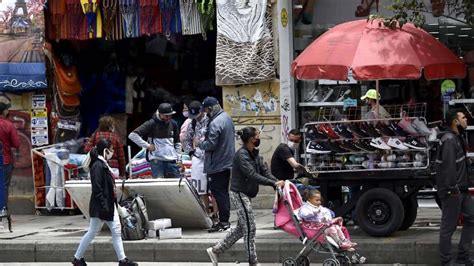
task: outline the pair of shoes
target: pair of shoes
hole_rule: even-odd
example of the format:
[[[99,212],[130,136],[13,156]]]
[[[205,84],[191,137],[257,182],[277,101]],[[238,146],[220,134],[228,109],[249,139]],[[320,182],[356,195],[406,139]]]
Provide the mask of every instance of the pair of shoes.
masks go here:
[[[383,150],[391,150],[390,146],[387,145],[382,139],[383,138],[378,137],[371,140],[370,145],[376,148]]]
[[[226,231],[226,230],[230,228],[230,223],[228,222],[218,222],[218,223],[212,226],[208,231],[209,233],[220,232]]]
[[[218,261],[217,254],[213,252],[212,247],[210,247],[206,249],[206,251],[211,260],[213,266],[217,266],[218,265]]]
[[[84,259],[85,258],[78,259],[74,257],[73,262],[72,260],[72,265],[77,266],[87,266],[87,264]]]
[[[404,142],[403,144],[408,147],[413,149],[420,150],[424,150],[426,147],[419,142],[419,141],[414,138],[407,138]]]
[[[398,138],[394,138],[390,137],[387,143],[388,146],[399,149],[400,150],[408,150],[409,148],[401,142]]]
[[[119,262],[119,266],[138,266],[138,263],[136,263],[132,261],[127,258],[124,259],[120,261]]]

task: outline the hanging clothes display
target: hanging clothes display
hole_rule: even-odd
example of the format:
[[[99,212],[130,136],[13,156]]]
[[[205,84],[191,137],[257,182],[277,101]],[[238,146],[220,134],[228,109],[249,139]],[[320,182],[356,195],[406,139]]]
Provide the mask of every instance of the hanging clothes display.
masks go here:
[[[80,0],[81,5],[83,13],[86,15],[87,21],[87,27],[88,37],[91,38],[98,38],[102,37],[102,21],[101,14],[99,6],[100,6],[99,0]]]
[[[172,33],[181,33],[182,30],[180,13],[179,6],[179,0],[159,0],[159,6],[162,16],[162,21],[163,31],[168,39]]]
[[[201,22],[205,31],[210,30],[214,30],[214,24],[213,26],[216,11],[215,8],[215,1],[213,0],[196,0],[196,5],[201,18]]]
[[[271,9],[267,5],[267,0],[254,0],[250,6],[248,2],[228,0],[217,1],[217,36],[216,59],[216,85],[237,85],[253,83],[274,79],[275,77],[275,68],[273,42],[271,30]]]
[[[87,21],[82,10],[81,3],[76,0],[66,0],[66,11],[67,15],[65,16],[66,20],[67,29],[66,36],[60,36],[61,39],[69,39],[84,40],[88,39],[88,32]]]
[[[101,9],[103,20],[103,35],[106,40],[119,40],[123,38],[123,22],[122,17],[120,13],[119,6],[119,0],[101,0]]]
[[[158,5],[158,0],[139,0],[140,26],[140,33],[143,35],[149,35],[162,32],[161,15]]]
[[[193,35],[202,33],[205,38],[205,31],[201,22],[201,17],[198,11],[196,3],[194,0],[179,0],[180,13],[181,17],[182,29],[182,35]]]
[[[138,4],[137,0],[120,0],[120,9],[123,21],[124,31],[125,33],[124,37],[129,38],[133,38],[140,37],[140,20]]]
[[[48,31],[48,36],[52,39],[58,39],[62,36],[66,36],[66,23],[64,23],[66,12],[66,1],[59,1],[48,1],[47,3],[48,7],[47,11],[49,12],[50,22],[50,26]]]

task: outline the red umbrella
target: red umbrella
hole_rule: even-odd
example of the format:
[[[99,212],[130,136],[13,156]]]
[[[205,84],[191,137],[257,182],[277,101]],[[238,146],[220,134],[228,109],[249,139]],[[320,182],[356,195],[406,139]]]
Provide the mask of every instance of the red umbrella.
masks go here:
[[[423,73],[427,80],[450,78],[464,78],[466,74],[466,68],[464,63],[446,47],[424,30],[417,28],[411,24],[406,24],[401,28],[387,28],[377,20],[357,20],[338,25],[328,31],[318,38],[303,51],[292,63],[292,73],[297,79],[306,80],[324,79],[339,80],[348,80],[348,70],[352,68],[353,76],[356,80],[410,79],[419,79]]]

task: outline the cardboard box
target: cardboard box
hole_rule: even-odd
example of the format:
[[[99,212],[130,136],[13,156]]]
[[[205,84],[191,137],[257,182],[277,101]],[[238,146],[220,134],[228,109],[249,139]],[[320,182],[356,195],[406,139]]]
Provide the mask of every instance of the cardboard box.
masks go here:
[[[182,228],[168,228],[166,229],[161,229],[157,232],[159,232],[159,238],[162,239],[175,239],[182,238]]]
[[[169,228],[172,226],[171,219],[167,218],[162,218],[164,219],[160,219],[149,221],[148,224],[148,229],[151,230],[157,230],[162,229]]]

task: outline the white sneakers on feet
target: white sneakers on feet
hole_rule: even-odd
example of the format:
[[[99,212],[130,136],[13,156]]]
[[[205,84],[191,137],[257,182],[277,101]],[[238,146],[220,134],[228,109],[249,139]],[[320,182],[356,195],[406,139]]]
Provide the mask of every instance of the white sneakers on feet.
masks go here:
[[[371,140],[370,145],[376,148],[384,150],[391,150],[390,146],[389,146],[382,140],[383,139],[379,137]]]
[[[217,254],[212,251],[212,247],[210,247],[207,249],[206,250],[211,260],[213,266],[218,266],[218,261]]]
[[[391,147],[396,148],[400,150],[408,150],[409,148],[405,145],[398,139],[396,138],[392,138],[392,137],[387,141],[387,145]]]

